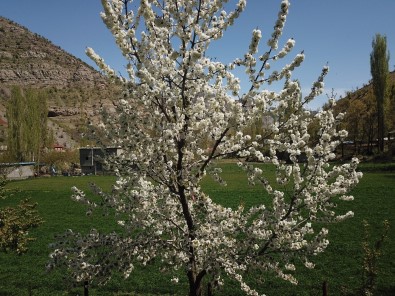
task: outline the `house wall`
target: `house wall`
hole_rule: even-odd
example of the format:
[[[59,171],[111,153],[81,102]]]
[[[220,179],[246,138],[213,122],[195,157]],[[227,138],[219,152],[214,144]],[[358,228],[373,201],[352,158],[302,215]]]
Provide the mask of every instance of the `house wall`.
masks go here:
[[[21,166],[11,167],[9,168],[10,172],[6,175],[6,178],[9,180],[17,180],[26,179],[34,176],[34,166],[32,165],[28,165],[30,166]]]
[[[113,147],[107,148],[101,149],[103,148],[93,147],[91,148],[80,148],[80,158],[81,174],[92,174],[103,173],[104,171],[101,159],[106,155],[110,155],[114,154],[119,155],[122,149]]]

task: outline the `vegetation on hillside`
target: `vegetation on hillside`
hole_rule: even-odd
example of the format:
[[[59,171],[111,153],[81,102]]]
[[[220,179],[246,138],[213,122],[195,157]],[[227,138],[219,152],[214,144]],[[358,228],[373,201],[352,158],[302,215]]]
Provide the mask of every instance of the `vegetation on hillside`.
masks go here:
[[[368,84],[357,90],[352,92],[348,92],[345,97],[338,100],[335,109],[337,113],[345,113],[345,117],[343,122],[343,126],[348,132],[347,142],[351,148],[351,153],[361,155],[372,155],[378,152],[377,144],[378,134],[378,115],[376,97],[373,90],[372,84]],[[395,72],[390,72],[388,80],[388,86],[384,102],[383,109],[385,121],[385,129],[384,136],[388,138],[388,133],[395,130]],[[395,139],[391,141],[385,141],[385,150],[392,154],[393,147],[390,146],[395,144]],[[392,138],[395,136],[393,133]]]
[[[31,32],[26,28],[6,18],[0,17],[0,118],[6,121],[6,107],[11,99],[13,86],[19,87],[24,91],[31,89],[36,89],[41,93],[45,93],[48,110],[49,120],[54,124],[50,126],[54,134],[54,142],[69,147],[83,142],[87,131],[88,120],[96,125],[100,117],[98,112],[101,105],[111,105],[112,98],[119,93],[119,86],[112,83],[98,71],[78,58],[71,55],[60,48],[44,37]],[[3,124],[0,128],[0,145],[6,145],[7,129]],[[58,125],[67,126],[64,130]],[[65,137],[73,139],[66,142]]]

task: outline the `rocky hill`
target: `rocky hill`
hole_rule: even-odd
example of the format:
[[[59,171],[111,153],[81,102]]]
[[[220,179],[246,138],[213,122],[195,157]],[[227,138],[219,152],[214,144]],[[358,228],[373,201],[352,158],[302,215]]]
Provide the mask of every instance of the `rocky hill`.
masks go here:
[[[53,131],[56,143],[67,148],[84,145],[84,132],[87,118],[94,119],[97,115],[98,104],[109,101],[118,88],[112,84],[108,80],[92,67],[68,53],[45,38],[10,20],[0,16],[0,119],[5,119],[6,102],[10,97],[11,87],[15,85],[25,88],[36,88],[43,89],[48,94],[49,118],[49,126]],[[0,146],[2,140],[0,136]]]
[[[348,132],[347,143],[352,144],[349,148],[352,155],[373,155],[377,150],[377,133],[378,129],[377,124],[377,103],[373,88],[373,84],[370,82],[357,90],[348,92],[345,96],[337,101],[335,108],[335,113],[346,113],[342,125]],[[385,127],[384,129],[385,137],[392,138],[395,131],[395,71],[389,73],[387,94],[384,100],[384,115]],[[389,145],[393,145],[391,141],[387,141],[385,149],[389,149]]]
[[[106,80],[94,69],[79,59],[69,54],[40,35],[31,32],[26,28],[17,24],[10,20],[0,17],[0,83],[3,85],[15,84],[27,86],[36,85],[43,87],[53,86],[57,88],[64,88],[78,86],[92,87],[106,84]]]
[[[340,112],[345,112],[348,107],[356,102],[359,102],[365,104],[367,100],[373,100],[375,106],[375,99],[373,91],[373,86],[371,80],[369,82],[356,90],[347,92],[346,95],[338,100],[336,109]],[[390,104],[395,100],[395,71],[389,72],[388,81],[388,85],[387,96],[388,104]],[[387,105],[388,109],[391,106]],[[391,115],[395,115],[395,114],[389,114]]]
[[[116,97],[120,91],[118,87],[111,83],[96,70],[81,60],[69,54],[45,38],[10,20],[0,16],[0,147],[5,144],[4,127],[6,125],[5,108],[7,100],[9,100],[11,87],[15,85],[27,88],[31,87],[45,90],[48,98],[48,107],[49,127],[53,132],[55,139],[55,143],[66,148],[82,146],[88,144],[86,136],[87,120],[95,122],[99,117],[97,111],[100,104],[110,104],[112,98]],[[368,122],[366,116],[371,113],[373,118],[375,105],[373,97],[371,84],[367,84],[355,91],[351,92],[337,102],[337,112],[347,112],[349,123]],[[395,72],[391,72],[390,77],[390,103],[388,107],[389,128],[395,129]],[[351,136],[358,137],[357,132],[366,135],[365,127],[358,127],[358,131],[353,132],[353,126],[347,126]],[[359,120],[353,119],[352,115]]]

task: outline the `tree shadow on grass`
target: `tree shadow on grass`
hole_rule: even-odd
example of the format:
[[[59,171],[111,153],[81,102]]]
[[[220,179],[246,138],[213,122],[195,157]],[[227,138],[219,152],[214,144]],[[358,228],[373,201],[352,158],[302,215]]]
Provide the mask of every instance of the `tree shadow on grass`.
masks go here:
[[[389,287],[379,287],[377,290],[377,295],[386,296],[391,296],[395,295],[395,286],[393,285]]]
[[[383,175],[383,178],[394,179],[395,179],[395,174],[387,174]]]

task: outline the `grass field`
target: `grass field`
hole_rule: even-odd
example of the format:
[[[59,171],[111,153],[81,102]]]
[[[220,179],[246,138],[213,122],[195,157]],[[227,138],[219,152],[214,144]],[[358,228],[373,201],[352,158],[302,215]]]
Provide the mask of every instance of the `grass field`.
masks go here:
[[[389,236],[382,249],[383,255],[379,261],[378,290],[377,295],[395,295],[395,173],[394,166],[377,166],[368,165],[360,167],[366,171],[361,182],[353,191],[355,201],[340,206],[339,211],[351,210],[355,212],[355,217],[343,223],[330,225],[330,244],[326,252],[315,259],[316,266],[314,270],[299,269],[297,276],[300,285],[295,286],[268,276],[260,290],[268,295],[322,295],[322,282],[327,281],[330,295],[358,295],[356,292],[361,284],[363,226],[361,221],[366,220],[371,224],[373,241],[382,228],[382,221],[388,219],[391,225]],[[115,178],[109,176],[103,177],[83,176],[85,177],[65,177],[39,178],[9,183],[7,187],[21,189],[13,197],[0,201],[0,206],[15,204],[22,198],[29,197],[38,204],[38,210],[45,223],[30,233],[38,239],[31,243],[28,252],[21,256],[13,254],[0,254],[0,295],[82,295],[83,289],[81,284],[76,285],[64,279],[65,271],[60,269],[47,273],[45,268],[50,250],[47,246],[54,241],[54,236],[70,228],[76,231],[85,232],[94,227],[104,231],[110,231],[116,226],[110,217],[93,216],[87,217],[83,206],[70,200],[72,185],[86,190],[89,182],[94,182],[108,190]],[[185,295],[186,281],[176,286],[171,284],[167,276],[158,272],[156,266],[149,266],[137,271],[127,281],[116,277],[103,287],[90,287],[90,295]],[[236,165],[222,164],[224,171],[224,179],[228,182],[228,187],[220,187],[209,179],[205,180],[203,186],[213,199],[222,204],[233,207],[242,202],[247,206],[257,203],[263,194],[257,187],[248,186],[246,180]],[[214,295],[242,295],[234,283],[230,282],[224,290],[219,291]],[[265,167],[269,174],[273,174],[270,167]]]

